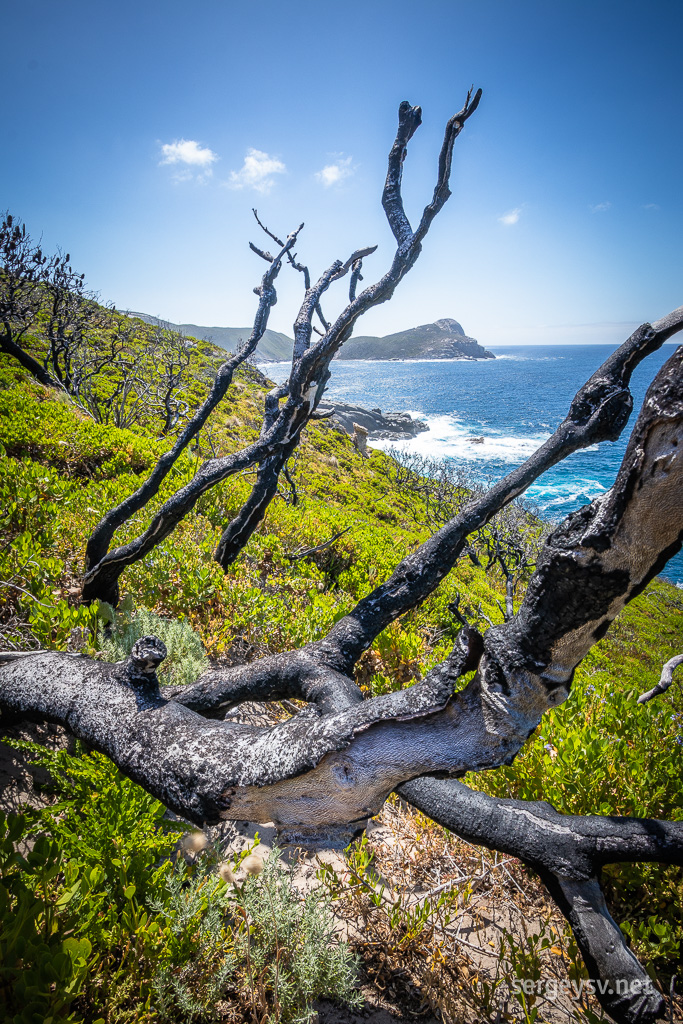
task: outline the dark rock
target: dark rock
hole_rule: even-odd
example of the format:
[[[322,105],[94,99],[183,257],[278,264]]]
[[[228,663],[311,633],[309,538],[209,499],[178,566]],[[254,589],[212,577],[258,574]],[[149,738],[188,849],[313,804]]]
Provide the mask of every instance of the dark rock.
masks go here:
[[[413,438],[419,433],[429,429],[425,422],[413,419],[407,412],[394,412],[383,415],[378,409],[369,410],[359,406],[337,403],[326,406],[320,406],[318,411],[324,413],[333,407],[335,411],[329,421],[347,433],[353,435],[356,424],[368,430],[368,440],[386,439],[401,440]]]

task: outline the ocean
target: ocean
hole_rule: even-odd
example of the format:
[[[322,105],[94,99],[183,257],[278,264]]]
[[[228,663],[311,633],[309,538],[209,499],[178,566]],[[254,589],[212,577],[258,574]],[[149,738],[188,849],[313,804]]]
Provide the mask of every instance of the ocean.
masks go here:
[[[496,360],[335,361],[325,398],[332,404],[336,401],[380,409],[384,412],[407,411],[428,423],[430,429],[410,441],[374,442],[373,447],[408,449],[429,457],[446,458],[469,467],[479,480],[495,481],[525,460],[548,437],[565,416],[573,395],[617,346],[600,345],[530,346],[488,346]],[[634,397],[634,412],[620,439],[576,452],[544,475],[526,492],[542,516],[556,522],[606,491],[613,483],[624,453],[629,433],[647,388],[658,369],[675,350],[670,343],[644,361],[634,372],[630,388]],[[683,551],[669,562],[662,574],[683,588]],[[289,363],[268,363],[259,368],[279,383],[288,376]],[[482,444],[471,444],[468,437],[485,437]]]

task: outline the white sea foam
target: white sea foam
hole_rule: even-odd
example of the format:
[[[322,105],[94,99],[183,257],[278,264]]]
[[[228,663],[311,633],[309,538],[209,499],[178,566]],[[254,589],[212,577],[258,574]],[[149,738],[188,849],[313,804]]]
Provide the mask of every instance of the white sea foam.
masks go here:
[[[431,458],[450,457],[470,462],[483,463],[494,460],[512,464],[516,464],[531,456],[548,437],[547,432],[521,436],[505,434],[487,427],[485,423],[465,424],[452,415],[426,415],[411,409],[412,418],[423,419],[430,429],[409,440],[400,441],[390,440],[371,440],[371,446],[385,450],[393,448],[410,451]],[[473,437],[484,437],[483,442],[478,443],[471,441]]]
[[[597,479],[580,477],[554,484],[547,484],[541,480],[529,488],[528,494],[538,505],[552,516],[554,512],[564,514],[566,507],[579,507],[592,501],[606,492],[608,488]]]

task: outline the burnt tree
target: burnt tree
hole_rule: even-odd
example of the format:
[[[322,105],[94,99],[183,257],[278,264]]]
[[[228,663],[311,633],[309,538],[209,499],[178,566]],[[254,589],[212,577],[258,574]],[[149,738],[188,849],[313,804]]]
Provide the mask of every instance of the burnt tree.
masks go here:
[[[446,659],[410,689],[365,700],[352,679],[356,662],[385,626],[429,596],[468,548],[470,538],[548,469],[578,449],[619,436],[633,408],[628,385],[634,368],[683,327],[683,306],[662,319],[642,326],[598,368],[573,399],[564,420],[534,455],[489,490],[475,495],[323,637],[298,649],[227,669],[209,669],[189,688],[160,688],[155,672],[166,651],[154,636],[139,640],[125,663],[113,665],[52,651],[6,656],[0,670],[0,708],[9,713],[57,722],[104,754],[174,811],[201,826],[228,818],[276,823],[284,840],[309,846],[346,845],[393,790],[463,838],[518,856],[536,870],[571,924],[590,972],[602,982],[597,995],[614,1020],[628,1024],[658,1019],[664,1003],[608,912],[598,879],[602,864],[639,859],[683,864],[683,824],[663,821],[559,815],[549,804],[487,798],[456,781],[463,774],[510,764],[546,712],[569,698],[575,668],[621,610],[680,548],[683,536],[683,348],[676,349],[650,385],[612,490],[566,519],[547,539],[518,612],[482,635],[465,625]],[[332,359],[363,311],[388,298],[415,261],[432,220],[447,200],[453,142],[479,101],[479,93],[447,125],[434,195],[414,231],[401,200],[401,175],[407,144],[420,123],[420,109],[402,103],[382,201],[397,244],[391,267],[378,282],[356,295],[364,249],[336,263],[313,284],[293,251],[298,231],[280,241],[276,255],[257,249],[268,265],[261,285],[254,332],[242,350],[221,366],[210,396],[137,492],[104,517],[89,542],[85,597],[116,599],[120,574],[159,543],[211,485],[248,466],[258,465],[257,479],[245,506],[225,531],[216,556],[226,566],[243,547],[276,489],[279,474],[322,396]],[[269,393],[260,439],[236,454],[206,461],[193,480],[160,508],[145,532],[125,546],[110,548],[115,530],[146,505],[182,448],[187,445],[225,392],[237,364],[255,348],[275,298],[274,281],[285,260],[304,272],[306,295],[295,324],[295,346],[290,381]],[[224,711],[244,701],[304,700],[309,707],[270,728],[224,721]],[[326,322],[319,303],[328,286],[351,270],[349,304],[333,323]]]

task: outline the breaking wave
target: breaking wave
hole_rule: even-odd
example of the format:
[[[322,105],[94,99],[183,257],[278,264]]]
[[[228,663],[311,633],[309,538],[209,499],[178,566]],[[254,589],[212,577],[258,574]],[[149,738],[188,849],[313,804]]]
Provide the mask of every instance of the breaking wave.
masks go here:
[[[459,461],[488,463],[492,461],[515,465],[525,460],[549,437],[549,433],[541,432],[528,435],[517,435],[504,433],[482,423],[468,424],[451,415],[437,415],[425,416],[417,410],[410,410],[413,419],[422,419],[430,429],[409,440],[398,441],[388,440],[370,440],[370,446],[387,450],[392,448],[411,451],[430,458],[452,458]]]

